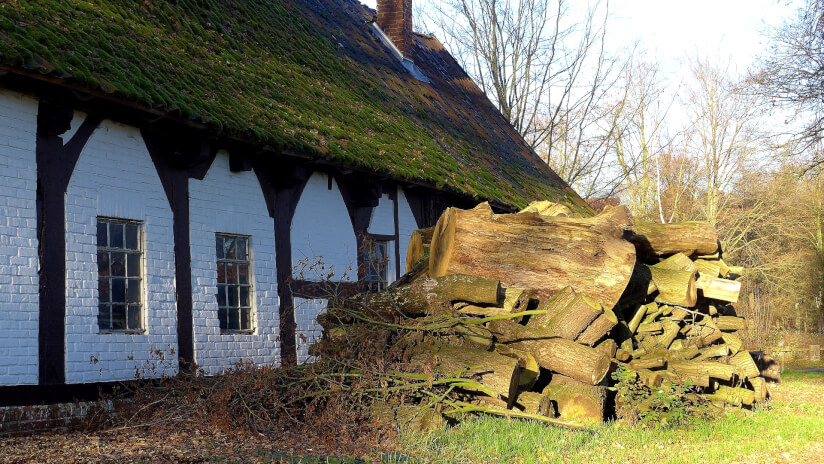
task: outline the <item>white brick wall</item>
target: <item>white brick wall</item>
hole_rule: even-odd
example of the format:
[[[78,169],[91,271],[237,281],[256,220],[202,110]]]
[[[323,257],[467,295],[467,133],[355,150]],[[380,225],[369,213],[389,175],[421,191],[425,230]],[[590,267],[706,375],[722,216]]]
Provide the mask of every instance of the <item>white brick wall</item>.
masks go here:
[[[141,136],[136,128],[104,120],[85,146],[71,179],[66,197],[66,263],[67,273],[66,318],[66,382],[73,383],[132,379],[137,374],[146,377],[175,374],[177,368],[177,353],[173,222],[172,213],[162,186]],[[96,239],[96,216],[105,216],[143,221],[144,333],[136,335],[120,334],[100,334],[97,322],[98,305]],[[162,355],[166,361],[158,360]]]
[[[36,384],[38,380],[38,330],[39,306],[36,213],[36,157],[35,153],[37,100],[0,89],[0,385]]]
[[[307,182],[297,206],[293,220],[291,234],[294,277],[312,281],[323,280],[331,275],[333,281],[357,281],[357,245],[355,236],[347,210],[336,183],[332,181],[332,189],[328,189],[328,175],[321,173],[314,173]],[[314,264],[322,261],[322,267],[315,266],[311,268],[302,263]]]
[[[314,357],[308,355],[309,346],[319,340],[322,334],[323,329],[316,321],[318,315],[326,311],[327,300],[323,299],[312,299],[294,298],[295,310],[295,318],[298,321],[296,335],[297,359],[299,364],[316,361]]]
[[[410,207],[407,201],[402,188],[398,186],[399,216],[398,214],[399,232],[400,254],[401,266],[400,264],[401,274],[403,274],[406,268],[406,259],[409,241],[412,232],[418,228]]]
[[[208,374],[215,374],[234,365],[241,360],[262,364],[278,364],[280,359],[279,340],[279,320],[274,239],[274,221],[269,215],[259,182],[253,172],[232,173],[229,168],[229,155],[220,151],[203,181],[190,179],[190,228],[192,263],[193,314],[196,363]],[[255,303],[255,333],[250,335],[234,334],[221,334],[217,314],[217,276],[215,246],[215,233],[225,233],[251,236],[250,242]]]

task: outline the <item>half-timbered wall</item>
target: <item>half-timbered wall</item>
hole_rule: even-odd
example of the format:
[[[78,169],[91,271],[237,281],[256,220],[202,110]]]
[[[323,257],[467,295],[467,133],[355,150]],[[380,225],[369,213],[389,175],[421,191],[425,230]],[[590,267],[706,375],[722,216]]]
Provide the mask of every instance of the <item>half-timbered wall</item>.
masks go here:
[[[35,148],[38,101],[10,92],[0,90],[0,385],[36,384],[38,380],[38,327],[39,307],[36,208],[36,167]]]
[[[177,371],[177,354],[173,221],[171,210],[162,186],[140,133],[136,128],[106,120],[101,123],[85,146],[69,183],[66,199],[66,382],[75,383],[133,379],[136,374],[145,377],[173,374]],[[98,216],[141,221],[143,233],[143,334],[102,333],[98,326],[98,282],[96,225]]]
[[[269,215],[260,185],[253,171],[231,172],[228,153],[220,151],[203,181],[190,179],[190,232],[191,242],[195,362],[209,374],[215,374],[243,360],[261,364],[276,364],[280,363],[278,303],[273,219]],[[216,295],[217,291],[217,275],[215,249],[215,233],[243,235],[250,238],[252,277],[254,304],[252,309],[254,334],[222,334],[219,325]]]
[[[415,218],[402,188],[397,186],[398,194],[398,222],[400,253],[400,271],[402,275],[406,268],[406,259],[409,241],[411,237],[412,232],[418,228]]]

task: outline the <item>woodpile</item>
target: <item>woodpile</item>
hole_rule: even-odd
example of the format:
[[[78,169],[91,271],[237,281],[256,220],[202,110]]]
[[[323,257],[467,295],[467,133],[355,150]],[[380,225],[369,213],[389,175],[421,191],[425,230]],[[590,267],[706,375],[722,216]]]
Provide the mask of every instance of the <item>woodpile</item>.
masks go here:
[[[736,314],[734,306],[739,297],[741,269],[725,263],[714,228],[707,223],[653,224],[633,220],[624,207],[609,208],[594,217],[575,217],[567,208],[548,202],[536,202],[518,214],[495,214],[486,203],[470,210],[447,208],[434,228],[416,231],[410,239],[407,274],[380,293],[362,295],[331,305],[321,321],[325,331],[313,352],[322,356],[333,353],[343,334],[359,332],[380,350],[401,346],[410,353],[404,371],[429,375],[432,380],[453,379],[448,395],[441,399],[454,411],[490,413],[514,417],[525,417],[565,426],[599,423],[610,415],[612,373],[621,365],[652,389],[667,383],[693,385],[696,393],[714,404],[748,407],[767,398],[767,382],[779,380],[760,355],[756,360],[744,347],[739,333],[747,328],[746,320]]]

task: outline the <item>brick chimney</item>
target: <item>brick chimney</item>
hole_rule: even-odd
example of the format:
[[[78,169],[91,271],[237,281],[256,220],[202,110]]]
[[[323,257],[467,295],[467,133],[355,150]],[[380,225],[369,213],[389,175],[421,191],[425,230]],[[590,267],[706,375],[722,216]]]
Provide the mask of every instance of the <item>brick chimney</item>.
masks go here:
[[[412,21],[412,0],[377,0],[377,22],[382,31],[389,37],[404,57],[411,57],[413,44]]]

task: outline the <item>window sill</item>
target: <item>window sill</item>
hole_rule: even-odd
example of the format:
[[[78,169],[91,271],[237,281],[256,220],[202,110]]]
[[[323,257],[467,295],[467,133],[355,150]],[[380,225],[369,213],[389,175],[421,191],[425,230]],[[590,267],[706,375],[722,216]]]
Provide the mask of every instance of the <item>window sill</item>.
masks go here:
[[[254,335],[255,331],[251,330],[247,331],[241,330],[221,330],[219,335]]]
[[[102,330],[98,332],[101,335],[145,335],[147,331],[143,330],[108,330],[104,331]]]

